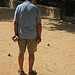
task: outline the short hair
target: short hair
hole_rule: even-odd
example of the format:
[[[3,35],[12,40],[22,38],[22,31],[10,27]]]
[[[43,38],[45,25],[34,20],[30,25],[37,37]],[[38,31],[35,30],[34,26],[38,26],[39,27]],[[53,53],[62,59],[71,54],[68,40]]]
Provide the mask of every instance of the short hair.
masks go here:
[[[26,1],[24,0],[18,0],[21,1]]]
[[[21,1],[26,1],[24,0],[18,0]],[[31,0],[27,0],[29,1]]]

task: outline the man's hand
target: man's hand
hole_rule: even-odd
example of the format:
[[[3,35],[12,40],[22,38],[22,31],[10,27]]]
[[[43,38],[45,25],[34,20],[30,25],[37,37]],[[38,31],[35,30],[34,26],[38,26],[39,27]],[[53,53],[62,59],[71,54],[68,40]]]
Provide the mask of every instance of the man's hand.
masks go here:
[[[41,41],[41,39],[40,38],[36,38],[35,42],[39,44]]]
[[[13,41],[16,42],[20,39],[19,38],[17,35],[13,35],[12,38]]]

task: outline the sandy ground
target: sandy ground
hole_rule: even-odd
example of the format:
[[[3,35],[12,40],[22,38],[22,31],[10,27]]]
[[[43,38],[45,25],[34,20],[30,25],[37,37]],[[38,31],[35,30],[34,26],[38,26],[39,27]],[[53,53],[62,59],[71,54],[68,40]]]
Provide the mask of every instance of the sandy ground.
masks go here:
[[[67,22],[60,20],[44,19],[42,19],[42,41],[38,46],[38,50],[35,54],[35,58],[34,69],[39,73],[36,75],[75,75],[75,24],[69,23],[71,22]],[[18,75],[18,63],[17,59],[18,53],[18,49],[17,42],[15,43],[11,40],[11,36],[14,34],[13,29],[13,21],[7,20],[5,22],[3,18],[3,22],[1,18],[2,13],[0,13],[0,21],[1,19],[0,24],[0,75]],[[28,75],[28,53],[26,50],[25,56],[24,66],[24,70]],[[12,54],[11,55],[9,58],[8,53]],[[51,46],[47,46],[47,43],[51,44],[49,45]]]

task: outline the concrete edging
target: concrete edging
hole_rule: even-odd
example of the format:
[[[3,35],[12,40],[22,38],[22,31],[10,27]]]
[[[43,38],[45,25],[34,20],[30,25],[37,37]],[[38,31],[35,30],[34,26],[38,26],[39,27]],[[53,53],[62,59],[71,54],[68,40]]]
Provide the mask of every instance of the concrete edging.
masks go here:
[[[41,16],[45,16],[49,18],[53,18],[60,19],[60,9],[56,7],[52,7],[43,5],[35,5],[40,8],[41,14]]]

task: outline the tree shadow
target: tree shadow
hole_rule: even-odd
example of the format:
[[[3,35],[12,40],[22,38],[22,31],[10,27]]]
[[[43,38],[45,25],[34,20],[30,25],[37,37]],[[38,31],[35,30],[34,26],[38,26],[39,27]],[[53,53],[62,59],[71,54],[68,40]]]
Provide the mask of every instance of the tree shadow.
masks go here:
[[[12,9],[5,7],[0,7],[0,21],[9,21],[13,20],[14,14],[14,9]]]
[[[75,33],[75,24],[71,22],[62,20],[59,20],[49,19],[50,22],[44,26],[43,27],[47,29],[49,31],[54,31],[58,30],[63,31],[64,30],[71,33]],[[51,22],[52,21],[54,22]]]

